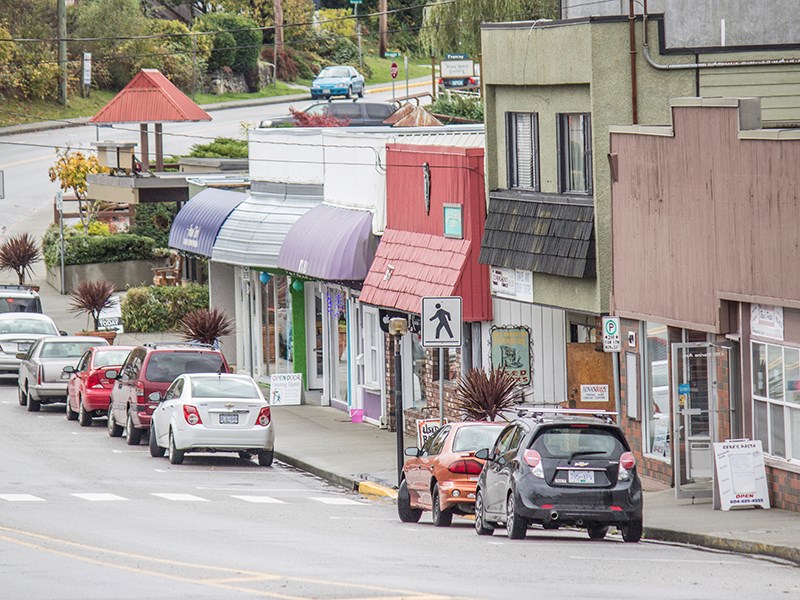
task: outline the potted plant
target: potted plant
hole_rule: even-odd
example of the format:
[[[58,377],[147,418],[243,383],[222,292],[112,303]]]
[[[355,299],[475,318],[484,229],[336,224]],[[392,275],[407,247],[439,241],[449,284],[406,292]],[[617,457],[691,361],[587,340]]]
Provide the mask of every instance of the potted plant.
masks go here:
[[[220,337],[230,334],[233,330],[234,321],[226,316],[223,312],[216,308],[209,309],[201,308],[187,313],[180,321],[180,325],[184,339],[213,346],[218,349]]]
[[[25,285],[25,277],[33,275],[31,265],[41,259],[42,255],[40,249],[33,238],[26,233],[6,239],[0,246],[0,271],[10,270],[15,272],[19,281],[19,285]]]
[[[467,420],[484,420],[493,421],[503,412],[510,409],[515,405],[518,394],[516,379],[509,373],[503,369],[494,369],[487,373],[481,369],[471,369],[458,381],[456,403],[463,411]]]
[[[112,344],[116,336],[116,331],[102,331],[99,323],[101,311],[111,306],[115,288],[114,284],[105,280],[98,281],[81,281],[70,294],[72,299],[70,311],[84,313],[92,319],[94,327],[93,331],[76,332],[76,335],[88,335],[102,337]]]

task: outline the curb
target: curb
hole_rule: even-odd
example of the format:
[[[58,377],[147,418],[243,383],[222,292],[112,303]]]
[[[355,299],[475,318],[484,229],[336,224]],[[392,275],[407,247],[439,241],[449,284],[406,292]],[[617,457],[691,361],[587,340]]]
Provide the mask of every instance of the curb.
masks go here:
[[[297,458],[276,450],[274,453],[275,458],[284,463],[302,470],[317,476],[331,483],[354,491],[358,490],[360,482],[349,477],[342,476],[320,468]]]
[[[366,495],[389,498],[392,499],[397,499],[398,494],[396,490],[376,483],[371,481],[360,481],[358,485],[357,491],[362,494]]]

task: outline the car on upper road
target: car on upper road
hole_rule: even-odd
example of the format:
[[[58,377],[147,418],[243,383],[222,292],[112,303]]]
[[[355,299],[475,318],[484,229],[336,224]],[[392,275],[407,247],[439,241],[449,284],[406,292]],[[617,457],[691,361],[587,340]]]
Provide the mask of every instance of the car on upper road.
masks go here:
[[[330,116],[342,121],[346,121],[348,126],[354,127],[359,126],[379,126],[384,125],[384,121],[398,109],[395,103],[380,102],[348,101],[324,101],[308,105],[300,111],[310,116]],[[261,121],[260,128],[290,126],[294,124],[296,120],[293,115],[270,117]]]
[[[75,366],[69,365],[64,367],[63,372],[69,376],[67,387],[66,418],[70,420],[78,420],[81,426],[87,427],[91,425],[94,417],[107,417],[110,396],[114,381],[107,377],[106,373],[110,370],[118,372],[126,357],[135,346],[101,346],[92,347],[85,351]]]
[[[354,67],[346,66],[330,66],[323,68],[311,83],[311,96],[313,100],[321,97],[342,96],[350,99],[353,95],[364,96],[365,88],[365,79]]]
[[[163,396],[158,392],[151,393],[149,400],[158,403],[158,407],[153,414],[149,436],[150,455],[154,457],[161,457],[167,452],[171,464],[181,464],[187,452],[237,452],[243,458],[249,459],[256,454],[260,466],[271,466],[274,456],[274,428],[269,404],[255,381],[247,375],[220,373],[213,373],[185,374],[178,377]]]
[[[38,292],[28,286],[18,285],[0,285],[0,314],[5,313],[42,313],[42,306]]]
[[[68,379],[64,376],[63,369],[69,365],[74,366],[87,349],[93,346],[108,345],[104,338],[84,336],[60,336],[58,337],[47,337],[37,340],[27,352],[17,354],[21,360],[18,377],[19,397],[19,404],[25,406],[29,412],[38,412],[42,404],[66,402]]]
[[[27,352],[36,340],[50,336],[57,336],[63,333],[59,331],[55,323],[50,317],[41,314],[13,312],[0,314],[0,375],[8,375],[17,378],[21,361],[17,354]]]
[[[636,470],[636,461],[620,427],[613,422],[611,413],[572,409],[535,410],[524,413],[504,429],[492,448],[479,450],[475,455],[487,461],[478,479],[475,506],[475,527],[478,535],[490,535],[496,526],[505,525],[509,539],[523,539],[530,524],[538,524],[547,529],[569,526],[587,529],[589,537],[594,540],[604,539],[611,525],[619,529],[625,542],[638,542],[642,534],[642,485]]]
[[[118,373],[107,373],[107,378],[115,380],[111,393],[108,414],[107,430],[111,437],[120,437],[124,431],[127,444],[138,445],[143,434],[148,430],[153,412],[159,405],[148,397],[154,392],[164,394],[175,379],[185,373],[229,373],[229,367],[222,353],[212,347],[186,342],[159,342],[135,347],[128,355]]]
[[[475,452],[483,448],[491,447],[506,424],[505,422],[461,422],[444,425],[426,441],[422,448],[410,447],[405,450],[405,455],[411,457],[404,464],[397,504],[399,517],[404,522],[418,522],[423,511],[431,511],[434,526],[450,526],[454,514],[473,514],[476,483],[485,461],[475,457]]]
[[[479,77],[475,76],[466,76],[468,77],[446,78],[438,78],[438,85],[440,90],[480,91],[481,86]]]

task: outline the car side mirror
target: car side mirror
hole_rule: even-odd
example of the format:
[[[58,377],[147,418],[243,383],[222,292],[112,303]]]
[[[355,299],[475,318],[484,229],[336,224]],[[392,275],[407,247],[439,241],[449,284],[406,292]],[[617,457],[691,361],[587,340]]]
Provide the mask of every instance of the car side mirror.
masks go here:
[[[490,458],[489,450],[490,449],[484,448],[475,452],[474,456],[478,459],[487,460],[491,459]]]
[[[19,352],[15,354],[16,358],[20,360],[24,360],[26,358],[27,354],[26,352]]]
[[[156,391],[154,392],[153,392],[148,395],[148,399],[152,402],[160,402],[162,399],[161,393],[157,391]]]
[[[74,367],[70,365],[63,367],[62,372],[63,373],[65,373],[70,374],[75,372],[75,367]]]
[[[404,453],[407,456],[414,457],[418,457],[420,452],[418,448],[416,447],[409,447],[405,448]]]
[[[62,336],[66,336],[69,334],[65,331],[61,330],[59,330],[59,335]]]
[[[115,369],[110,369],[106,371],[105,371],[104,375],[106,379],[111,380],[115,380],[117,379],[119,374],[117,370]]]

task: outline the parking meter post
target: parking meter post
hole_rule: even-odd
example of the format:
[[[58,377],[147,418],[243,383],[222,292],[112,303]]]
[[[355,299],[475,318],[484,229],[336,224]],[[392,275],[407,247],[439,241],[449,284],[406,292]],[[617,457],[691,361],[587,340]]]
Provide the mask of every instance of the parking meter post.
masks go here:
[[[401,339],[400,335],[394,335],[394,341],[395,353],[394,357],[395,379],[395,421],[397,448],[397,460],[398,486],[401,483],[404,463],[403,415],[402,400],[402,378],[401,371],[402,365],[400,349]]]
[[[394,103],[395,99],[395,80],[393,77],[392,82],[392,100]]]

